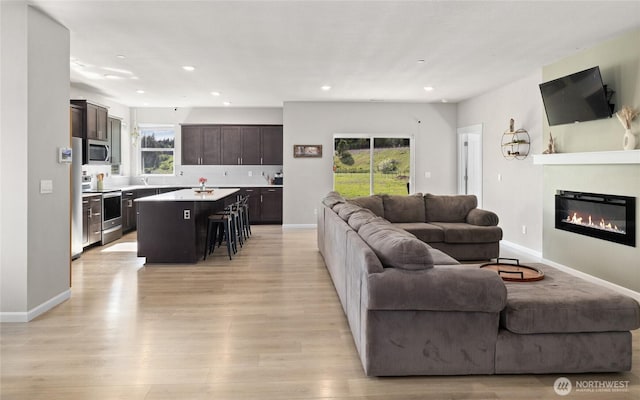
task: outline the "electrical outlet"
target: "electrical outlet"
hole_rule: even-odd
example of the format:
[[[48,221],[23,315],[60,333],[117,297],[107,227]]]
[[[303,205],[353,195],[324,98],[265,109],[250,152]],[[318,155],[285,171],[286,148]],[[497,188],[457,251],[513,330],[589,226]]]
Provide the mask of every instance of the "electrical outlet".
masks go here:
[[[431,172],[428,171],[424,173],[426,179],[430,179],[431,177]]]
[[[190,210],[186,209],[188,210],[183,210],[183,219],[188,220],[190,219]]]
[[[500,183],[502,180],[502,176],[499,172],[497,175],[497,179]]]
[[[252,177],[253,173],[252,175],[252,171],[248,171],[248,176],[251,177]]]
[[[527,227],[526,225],[522,225],[522,234],[525,235],[527,234]]]
[[[316,208],[314,208],[314,215],[317,215],[318,213],[318,209]]]

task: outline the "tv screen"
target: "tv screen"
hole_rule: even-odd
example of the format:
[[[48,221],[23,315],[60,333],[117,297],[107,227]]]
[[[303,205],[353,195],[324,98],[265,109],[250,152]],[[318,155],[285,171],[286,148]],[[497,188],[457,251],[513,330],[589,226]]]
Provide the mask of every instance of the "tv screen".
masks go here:
[[[592,68],[544,83],[539,85],[548,120],[550,126],[601,119],[611,117],[612,113],[612,108],[609,103],[606,89],[603,85],[599,67],[597,66]]]

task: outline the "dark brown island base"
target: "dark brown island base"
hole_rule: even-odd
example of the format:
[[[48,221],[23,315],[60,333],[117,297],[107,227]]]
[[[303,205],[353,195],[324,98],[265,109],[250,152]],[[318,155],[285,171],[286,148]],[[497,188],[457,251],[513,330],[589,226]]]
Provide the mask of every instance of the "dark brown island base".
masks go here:
[[[198,193],[193,189],[187,189],[136,199],[138,212],[137,221],[137,237],[138,247],[137,256],[146,258],[146,263],[196,263],[202,256],[205,245],[208,216],[223,209],[227,203],[231,203],[235,198],[234,194],[240,190],[237,188],[214,189],[211,193]]]

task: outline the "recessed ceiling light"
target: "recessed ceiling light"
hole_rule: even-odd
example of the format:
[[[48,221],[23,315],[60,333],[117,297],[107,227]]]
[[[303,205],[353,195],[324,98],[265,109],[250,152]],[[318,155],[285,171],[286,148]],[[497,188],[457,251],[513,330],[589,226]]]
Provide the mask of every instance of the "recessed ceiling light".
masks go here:
[[[144,106],[148,106],[150,104],[146,102],[143,103]]]
[[[145,92],[144,90],[140,89],[135,91],[137,92],[136,93],[140,94],[144,94]]]
[[[328,85],[324,85],[320,88],[324,91],[329,91],[331,88],[332,87]]]
[[[446,103],[449,101],[446,99],[442,99],[441,101],[442,103]]]
[[[418,65],[419,64],[421,64],[425,63],[425,60],[424,59],[421,59],[417,60]]]
[[[230,106],[232,103],[228,101],[224,101],[223,104],[225,106]]]
[[[131,71],[117,68],[107,67],[101,67],[101,69],[112,72],[121,73],[119,74],[133,75],[133,71],[132,73]]]
[[[131,79],[133,80],[137,80],[140,79],[136,76],[131,76],[130,80]]]
[[[104,77],[108,79],[114,79],[114,80],[118,79],[122,79],[121,77],[111,74],[105,74]]]
[[[430,91],[434,90],[434,88],[430,86],[425,86],[424,89],[426,91]]]
[[[189,71],[190,72],[195,70],[195,67],[194,66],[186,65],[187,66],[182,66],[182,67],[185,71]]]
[[[220,96],[220,92],[214,91],[212,91],[211,94],[213,96]]]
[[[126,58],[125,56],[120,54],[121,55],[116,55],[116,58],[120,59],[124,59]]]

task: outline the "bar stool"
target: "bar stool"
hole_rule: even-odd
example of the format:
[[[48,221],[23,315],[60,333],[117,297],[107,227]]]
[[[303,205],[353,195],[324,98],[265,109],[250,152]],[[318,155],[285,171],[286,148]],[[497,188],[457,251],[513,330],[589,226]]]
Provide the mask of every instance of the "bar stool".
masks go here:
[[[232,257],[232,252],[237,254],[237,247],[235,243],[235,237],[234,232],[235,228],[234,223],[234,218],[229,207],[227,207],[223,212],[211,215],[208,218],[208,222],[205,247],[203,260],[206,260],[208,254],[212,254],[215,249],[217,241],[218,248],[221,244],[223,239],[225,240],[229,258],[231,261]]]
[[[241,219],[243,224],[243,230],[246,238],[251,237],[251,230],[249,218],[249,195],[245,195],[241,197],[240,201],[242,206],[240,206],[242,211],[241,215]]]

